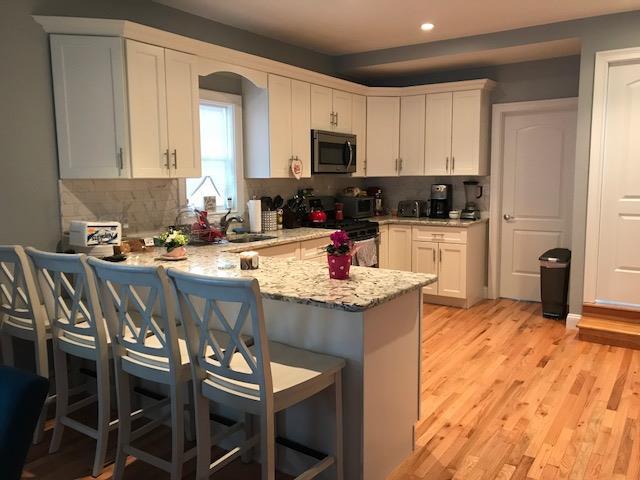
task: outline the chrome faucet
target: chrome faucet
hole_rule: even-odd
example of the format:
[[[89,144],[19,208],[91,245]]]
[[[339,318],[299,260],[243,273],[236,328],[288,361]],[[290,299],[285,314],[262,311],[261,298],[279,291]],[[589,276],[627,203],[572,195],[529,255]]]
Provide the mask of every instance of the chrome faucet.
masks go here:
[[[233,216],[228,219],[228,215],[232,212],[230,208],[225,215],[221,218],[219,223],[220,225],[220,230],[222,235],[226,237],[227,233],[230,223],[234,221],[236,222],[243,223],[244,221],[243,217]]]

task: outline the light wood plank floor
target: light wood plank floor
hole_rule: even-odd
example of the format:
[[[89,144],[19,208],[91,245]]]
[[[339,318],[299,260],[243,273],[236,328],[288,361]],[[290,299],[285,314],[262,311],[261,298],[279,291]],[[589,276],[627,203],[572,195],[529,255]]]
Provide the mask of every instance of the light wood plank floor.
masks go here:
[[[566,332],[563,324],[540,317],[539,304],[501,300],[484,302],[467,311],[448,307],[426,306],[423,342],[423,420],[417,428],[418,449],[393,475],[393,480],[488,479],[633,479],[640,480],[640,352],[578,341],[573,332]],[[47,480],[90,479],[90,466],[95,446],[93,441],[67,430],[62,451],[52,456],[46,455],[47,443],[32,448],[24,477]],[[212,479],[259,479],[259,466],[235,462]],[[133,459],[124,477],[142,480],[167,478],[162,472]],[[147,441],[159,450],[169,453],[168,436],[161,433]],[[107,468],[100,480],[111,480],[111,468]],[[192,478],[192,467],[188,464],[184,478]]]
[[[433,306],[426,308],[423,343],[423,379],[422,383],[423,419],[417,430],[418,450],[396,472],[392,480],[487,479],[640,479],[640,351],[583,342],[575,339],[575,332],[567,332],[563,324],[541,317],[539,304],[506,300],[485,302],[467,311]]]

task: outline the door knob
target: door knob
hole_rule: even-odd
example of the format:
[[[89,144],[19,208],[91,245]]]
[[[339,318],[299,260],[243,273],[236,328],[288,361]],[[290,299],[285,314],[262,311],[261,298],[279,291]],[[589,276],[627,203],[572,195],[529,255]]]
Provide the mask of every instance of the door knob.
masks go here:
[[[513,219],[512,215],[508,214],[504,214],[503,216],[504,220],[509,221]]]

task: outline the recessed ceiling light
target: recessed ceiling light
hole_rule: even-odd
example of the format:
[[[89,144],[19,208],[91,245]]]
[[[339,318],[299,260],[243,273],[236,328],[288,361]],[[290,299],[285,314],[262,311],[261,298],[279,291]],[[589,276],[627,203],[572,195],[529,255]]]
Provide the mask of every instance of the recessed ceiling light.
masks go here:
[[[429,31],[433,29],[434,28],[434,24],[430,23],[423,23],[420,27],[421,30],[425,31]]]

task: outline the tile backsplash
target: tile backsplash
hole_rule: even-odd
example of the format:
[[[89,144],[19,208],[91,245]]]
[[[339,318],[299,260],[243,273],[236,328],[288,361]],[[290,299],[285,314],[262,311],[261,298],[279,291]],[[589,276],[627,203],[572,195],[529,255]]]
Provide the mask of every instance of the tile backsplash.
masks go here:
[[[59,186],[61,209],[61,230],[68,231],[70,220],[114,220],[128,226],[124,233],[130,233],[157,231],[166,226],[174,223],[178,206],[178,179],[137,179],[95,180],[75,179],[73,180],[59,180]]]

